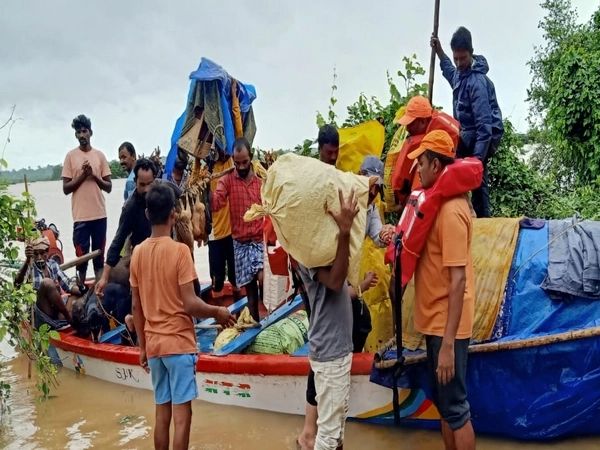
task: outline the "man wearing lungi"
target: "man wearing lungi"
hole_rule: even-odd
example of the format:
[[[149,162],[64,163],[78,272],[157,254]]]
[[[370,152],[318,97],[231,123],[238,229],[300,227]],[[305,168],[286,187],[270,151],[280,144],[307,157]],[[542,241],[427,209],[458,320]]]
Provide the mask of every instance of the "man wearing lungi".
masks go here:
[[[262,204],[261,189],[262,183],[253,170],[252,160],[253,156],[250,144],[247,139],[240,137],[233,143],[233,161],[235,170],[221,178],[217,185],[217,189],[212,193],[211,210],[216,213],[226,206],[228,199],[231,216],[231,224],[234,250],[236,282],[239,287],[245,287],[250,313],[254,320],[260,322],[259,311],[259,300],[262,296],[263,266],[263,219],[245,222],[243,217],[247,210],[254,204]]]

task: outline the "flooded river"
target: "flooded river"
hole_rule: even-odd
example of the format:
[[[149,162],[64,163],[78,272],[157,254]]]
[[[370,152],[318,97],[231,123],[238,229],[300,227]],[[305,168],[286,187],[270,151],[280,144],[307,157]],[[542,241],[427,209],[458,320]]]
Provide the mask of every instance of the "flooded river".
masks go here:
[[[0,449],[12,450],[97,449],[151,449],[154,406],[152,392],[119,386],[60,368],[58,376],[59,386],[52,391],[52,397],[48,401],[38,402],[34,379],[27,380],[27,362],[6,345],[0,345],[0,352],[7,360],[0,374],[0,379],[12,385],[12,396],[8,403],[10,414],[4,412],[0,433]],[[228,407],[195,401],[190,448],[200,450],[242,449],[246,450],[281,449],[295,449],[295,439],[303,424],[303,417]],[[373,426],[349,422],[346,429],[346,450],[378,449],[431,450],[444,448],[438,432]],[[54,222],[60,230],[66,261],[74,257],[71,234],[70,198],[63,195],[60,182],[33,183],[29,189],[36,199],[38,218],[45,218],[48,223]],[[524,443],[478,437],[477,449],[492,450],[509,450],[518,445],[521,449],[588,450],[600,448],[600,439],[576,439],[551,443]],[[113,192],[107,197],[109,242],[115,233],[122,204],[124,180],[115,180],[113,184]],[[208,279],[207,251],[203,248],[196,250],[196,266],[201,279]],[[12,193],[22,193],[23,184],[10,187]]]

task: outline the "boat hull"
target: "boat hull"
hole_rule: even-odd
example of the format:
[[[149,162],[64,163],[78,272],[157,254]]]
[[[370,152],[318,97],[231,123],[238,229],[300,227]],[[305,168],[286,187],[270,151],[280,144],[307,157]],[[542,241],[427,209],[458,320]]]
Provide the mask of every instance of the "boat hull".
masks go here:
[[[199,353],[196,377],[198,388],[198,400],[218,404],[290,414],[305,415],[306,384],[309,365],[307,358],[283,355],[230,355],[219,357]],[[64,367],[83,375],[134,388],[152,390],[151,377],[139,366],[139,353],[136,348],[107,344],[100,344],[79,338],[69,333],[61,333],[61,339],[53,342],[54,358]],[[372,423],[393,423],[392,391],[388,388],[370,382],[370,374],[373,355],[369,354],[354,355],[349,411],[349,418]],[[403,407],[403,416],[410,416],[425,402],[429,407],[425,418],[433,420],[438,418],[436,410],[423,395],[420,399],[413,395],[415,400]],[[410,390],[400,390],[400,399],[405,400],[412,396]]]

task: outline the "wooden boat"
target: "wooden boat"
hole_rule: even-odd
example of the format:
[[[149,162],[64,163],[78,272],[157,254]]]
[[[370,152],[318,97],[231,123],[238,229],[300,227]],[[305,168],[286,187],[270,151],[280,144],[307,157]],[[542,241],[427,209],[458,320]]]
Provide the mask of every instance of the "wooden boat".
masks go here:
[[[484,343],[472,343],[468,367],[467,384],[473,424],[476,432],[526,439],[544,440],[574,435],[598,434],[596,425],[600,417],[600,301],[577,298],[566,301],[555,301],[540,287],[548,270],[549,252],[549,234],[547,221],[542,228],[520,230],[501,310],[496,321],[492,339]],[[250,328],[215,355],[203,350],[199,355],[197,367],[198,399],[220,404],[292,414],[304,415],[306,378],[309,368],[305,347],[292,355],[248,355],[240,353],[258,331]],[[394,383],[387,359],[395,357],[391,351],[377,367],[373,365],[374,353],[354,354],[349,417],[361,421],[382,424],[394,424],[392,386],[397,388],[401,425],[429,428],[439,428],[439,414],[431,401],[423,355],[408,352],[404,374]],[[98,344],[61,331],[61,339],[53,342],[54,357],[65,367],[81,374],[136,388],[151,389],[151,377],[140,368],[137,348],[118,346],[108,332]],[[298,297],[262,323],[263,328],[289,312],[302,308]],[[245,300],[235,303],[228,302],[231,311],[240,311]],[[199,333],[199,343],[203,347],[203,333]]]
[[[198,399],[213,403],[292,414],[304,414],[306,383],[309,365],[305,346],[293,355],[247,355],[239,353],[260,330],[249,329],[214,355],[209,352],[199,352],[197,369]],[[60,340],[54,340],[51,355],[59,364],[82,375],[89,376],[135,388],[152,389],[151,378],[140,366],[138,348],[119,345],[120,337],[116,329],[102,336],[99,343],[78,337],[70,330],[60,332]],[[369,382],[373,359],[373,354],[364,353],[355,355],[352,368],[352,392],[349,415],[353,418],[368,421],[392,410],[390,390]],[[286,315],[301,308],[302,304],[299,296],[262,321],[263,329]],[[233,312],[239,312],[247,303],[246,297],[233,304],[231,287],[226,285],[223,298],[218,299]],[[214,339],[214,334],[205,329],[198,329],[199,346],[203,345],[203,338]],[[210,284],[202,285],[204,298],[210,298]],[[215,322],[209,319],[200,323],[209,326]],[[261,316],[267,315],[263,308]]]

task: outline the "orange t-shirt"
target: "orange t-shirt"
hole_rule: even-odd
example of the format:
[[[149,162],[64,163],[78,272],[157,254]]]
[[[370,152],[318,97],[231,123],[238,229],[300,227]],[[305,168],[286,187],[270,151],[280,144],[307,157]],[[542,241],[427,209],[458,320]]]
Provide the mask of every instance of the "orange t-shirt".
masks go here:
[[[212,228],[215,241],[231,235],[231,221],[229,203],[228,199],[225,207],[216,212],[212,212]],[[216,161],[213,169],[213,173],[219,173],[233,166],[233,158],[229,157],[226,162],[220,161]],[[210,185],[211,191],[216,191],[219,178],[212,180]]]
[[[198,278],[189,249],[185,244],[173,241],[170,237],[150,237],[134,248],[130,264],[130,286],[138,288],[142,308],[145,318],[146,351],[149,358],[181,354],[197,354],[196,336],[192,317],[185,312],[180,293],[180,287]]]
[[[424,334],[443,337],[447,320],[450,283],[449,268],[465,266],[466,270],[466,282],[462,313],[456,339],[463,339],[471,337],[474,319],[475,278],[472,260],[471,247],[473,226],[469,207],[465,196],[458,196],[447,200],[442,204],[435,220],[429,232],[426,243],[421,253],[415,272],[415,304],[414,317],[415,329]]]
[[[87,178],[72,195],[71,200],[73,222],[79,222],[90,221],[105,218],[107,217],[104,197],[101,190],[95,181],[91,178]],[[92,168],[94,174],[102,178],[111,175],[109,164],[104,154],[100,151],[92,148],[89,152],[85,152],[78,147],[67,153],[64,161],[62,173],[63,178],[75,179],[82,171],[82,165],[87,160]]]

